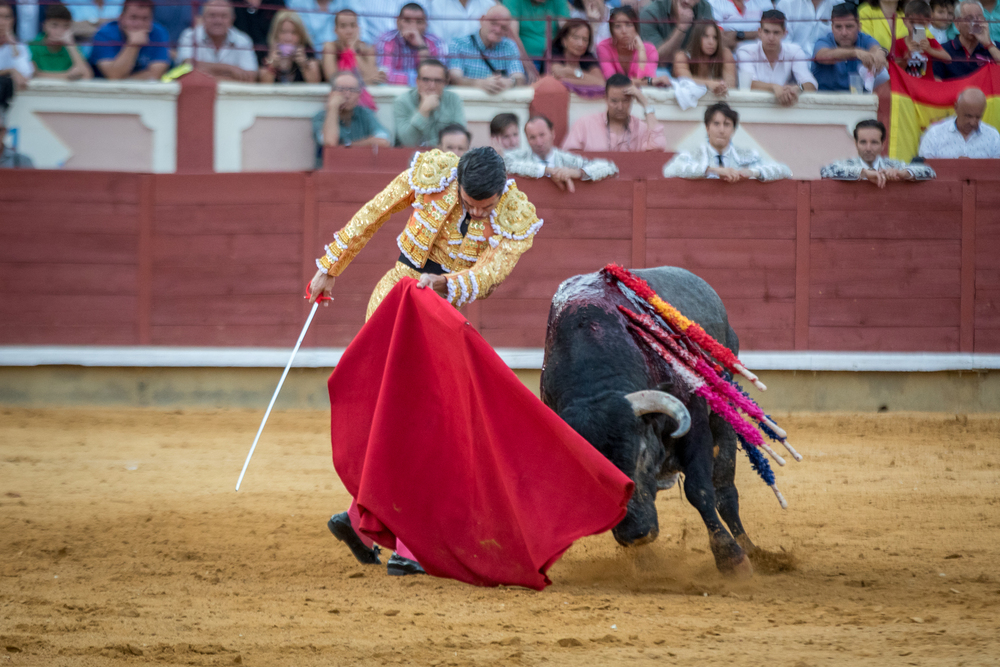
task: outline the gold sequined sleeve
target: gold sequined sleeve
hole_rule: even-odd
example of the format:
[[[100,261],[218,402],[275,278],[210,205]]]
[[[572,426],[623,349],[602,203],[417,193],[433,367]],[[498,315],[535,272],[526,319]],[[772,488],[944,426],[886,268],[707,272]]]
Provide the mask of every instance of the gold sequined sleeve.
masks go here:
[[[477,299],[486,298],[509,276],[522,254],[532,247],[534,235],[541,228],[543,221],[538,219],[534,207],[520,191],[511,182],[508,190],[498,205],[492,227],[493,234],[489,240],[489,245],[471,268],[446,275],[448,290],[447,300],[458,308]]]
[[[410,206],[414,200],[414,194],[409,177],[410,171],[408,170],[398,176],[381,192],[361,208],[345,226],[334,235],[334,241],[325,248],[325,255],[317,259],[316,263],[320,270],[332,276],[339,276],[342,272],[391,215]]]

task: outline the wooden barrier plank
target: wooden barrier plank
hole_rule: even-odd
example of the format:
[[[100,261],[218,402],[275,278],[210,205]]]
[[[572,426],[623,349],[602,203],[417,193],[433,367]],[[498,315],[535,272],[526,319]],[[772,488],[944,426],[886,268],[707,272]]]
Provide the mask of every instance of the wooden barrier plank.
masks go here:
[[[303,202],[293,203],[233,204],[219,205],[164,205],[155,207],[155,233],[160,236],[179,234],[201,235],[205,234],[266,233],[280,233],[296,230],[300,227],[303,214]]]
[[[917,352],[957,352],[959,348],[959,327],[890,327],[810,327],[810,349],[819,350],[842,351]]]
[[[811,235],[812,239],[935,239],[956,240],[961,238],[962,230],[962,215],[960,209],[935,212],[931,215],[925,215],[920,212],[909,210],[892,210],[879,212],[876,216],[866,210],[834,210],[825,209],[812,211]]]
[[[133,327],[120,323],[97,324],[81,326],[70,322],[61,322],[56,325],[48,322],[42,323],[22,323],[12,324],[0,321],[0,345],[137,345],[138,341]]]
[[[795,257],[795,242],[790,240],[728,239],[647,239],[647,262],[649,266],[673,265],[683,267],[696,273],[703,268],[768,269],[794,269]]]
[[[844,240],[814,239],[810,247],[810,262],[813,271],[824,269],[849,266],[860,272],[876,269],[887,269],[906,270],[920,268],[946,269],[961,267],[961,243],[957,241],[923,240]]]
[[[62,171],[10,169],[0,172],[0,202],[54,202],[78,204],[83,203],[110,203],[139,204],[139,175],[130,173],[87,171]]]
[[[135,341],[134,328],[137,306],[137,297],[132,295],[88,295],[85,299],[72,294],[49,294],[42,298],[35,294],[18,294],[0,293],[0,312],[4,313],[4,324],[45,325],[57,327],[119,324],[126,325],[132,332],[131,338]]]
[[[575,193],[564,192],[552,183],[550,179],[533,179],[517,177],[517,186],[527,197],[539,212],[539,216],[544,218],[545,212],[554,209],[564,209],[580,211],[586,211],[592,208],[605,209],[619,209],[625,212],[632,209],[634,181],[612,179],[591,183],[576,182]]]
[[[996,353],[1000,352],[1000,328],[994,329],[976,329],[975,350],[978,353]]]
[[[812,231],[812,217],[810,205],[811,189],[808,183],[798,183],[796,194],[795,266],[795,286],[794,341],[795,348],[800,350],[808,348],[808,333],[810,309],[810,293],[809,286],[811,273],[810,246]]]
[[[156,266],[165,265],[183,266],[200,265],[207,263],[225,264],[240,267],[244,271],[252,270],[255,265],[262,263],[272,263],[293,262],[297,267],[301,251],[301,230],[296,228],[293,233],[283,234],[178,235],[156,236],[153,243],[153,257]]]
[[[810,278],[810,294],[812,298],[834,298],[857,299],[880,298],[961,298],[961,268],[937,269],[917,266],[904,269],[866,269],[862,271],[851,265],[814,268]]]
[[[791,328],[775,329],[744,329],[736,330],[740,343],[740,351],[752,350],[757,351],[771,351],[790,350],[794,349],[794,332]]]
[[[540,326],[509,329],[482,329],[480,332],[489,344],[494,347],[535,348],[540,348],[544,346],[546,331],[544,324]]]
[[[64,294],[84,297],[92,295],[137,295],[137,264],[75,264],[34,262],[36,263],[8,263],[0,264],[0,285],[5,294],[32,294],[39,296],[54,294]]]
[[[495,295],[483,301],[481,308],[482,331],[493,329],[538,328],[545,328],[552,299],[506,299]]]
[[[285,295],[257,295],[252,299],[241,299],[218,295],[174,296],[155,294],[153,302],[152,325],[198,325],[205,326],[238,325],[251,326],[293,324],[300,319],[300,297]]]
[[[154,221],[153,203],[155,196],[155,179],[153,175],[145,174],[140,178],[140,193],[137,261],[138,265],[137,278],[137,303],[136,326],[139,345],[151,345],[151,335],[150,328],[152,303],[152,241]]]
[[[218,173],[210,175],[163,174],[157,175],[157,206],[180,204],[219,206],[231,204],[302,204],[305,174],[297,172],[256,173],[250,172],[236,173]]]
[[[739,299],[731,298],[724,301],[731,326],[738,331],[745,329],[778,329],[783,328],[794,329],[795,323],[795,300],[791,299],[762,301],[757,299]]]
[[[34,234],[28,231],[12,234],[0,234],[0,262],[12,262],[23,263],[38,262],[46,264],[62,263],[83,264],[135,264],[138,245],[138,234],[63,233],[56,237]]]
[[[986,289],[981,289],[976,292],[975,313],[975,327],[978,329],[995,329],[1000,328],[1000,290]]]
[[[735,298],[767,300],[780,299],[795,299],[795,269],[761,269],[701,268],[693,272],[710,284],[723,299]]]
[[[986,289],[984,290],[995,289],[1000,289],[1000,269],[994,268],[989,268],[983,269],[977,268],[975,275],[975,284],[977,290]]]
[[[296,340],[301,329],[302,323],[291,323],[283,325],[274,325],[260,324],[250,327],[235,323],[227,323],[207,326],[187,325],[153,325],[151,329],[153,345],[175,346],[248,347],[269,347],[286,348],[290,351]],[[274,369],[276,383],[282,369]]]
[[[793,210],[775,210],[706,208],[702,209],[648,209],[647,236],[651,238],[715,238],[794,239],[796,214]]]
[[[231,265],[207,263],[203,265],[185,266],[157,265],[152,273],[155,292],[159,295],[178,296],[212,295],[246,297],[265,294],[274,295],[285,295],[291,298],[300,293],[303,286],[300,268],[290,262],[277,264],[255,264],[250,271],[235,270]]]
[[[2,203],[0,207],[5,225],[11,225],[10,229],[28,229],[37,234],[90,233],[121,234],[137,233],[138,205],[130,203],[39,201],[15,201]]]
[[[543,265],[549,269],[563,268],[566,272],[565,278],[580,272],[587,273],[598,270],[611,261],[624,265],[631,264],[631,240],[603,239],[549,239],[537,236],[531,249],[522,256],[510,279],[525,279],[529,274],[523,271],[524,267],[538,267]],[[518,276],[519,272],[525,275]]]
[[[960,322],[960,351],[965,352],[974,352],[976,286],[975,281],[976,258],[975,249],[976,227],[976,183],[963,182],[961,254],[961,289]]]
[[[955,181],[972,180],[1000,180],[1000,165],[994,159],[974,159],[962,158],[960,159],[935,159],[927,160],[927,164],[934,169],[938,180],[951,180]]]
[[[629,210],[615,209],[588,209],[582,210],[554,209],[537,210],[545,222],[537,238],[551,239],[559,238],[632,239],[632,221]]]
[[[912,327],[952,326],[957,328],[959,323],[960,307],[960,299],[851,299],[820,298],[813,300],[810,321],[810,327],[897,327],[901,328]]]
[[[962,191],[962,182],[950,181],[927,181],[915,183],[895,183],[891,196],[887,196],[884,191],[865,183],[835,181],[823,179],[811,182],[812,193],[811,200],[812,209],[816,211],[839,210],[856,210],[867,211],[874,217],[888,211],[913,211],[925,213],[932,211],[951,211],[960,210]]]
[[[649,182],[647,190],[647,208],[652,209],[696,210],[708,208],[740,210],[752,209],[765,210],[795,210],[796,181],[781,181],[770,183],[746,182],[734,184],[728,184],[718,180],[661,179]]]
[[[977,216],[977,237],[981,236],[988,237],[1000,237],[1000,204],[995,208],[987,208],[982,204],[977,204],[976,210]],[[977,188],[977,191],[982,191],[983,188]]]

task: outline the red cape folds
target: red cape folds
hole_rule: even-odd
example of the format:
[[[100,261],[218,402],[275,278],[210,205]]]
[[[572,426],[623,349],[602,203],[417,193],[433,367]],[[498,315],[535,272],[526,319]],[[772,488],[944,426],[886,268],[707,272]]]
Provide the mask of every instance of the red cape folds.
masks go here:
[[[483,586],[516,585],[541,590],[552,581],[544,574],[577,538],[609,530],[623,518],[634,484],[527,389],[465,318],[430,289],[417,289],[413,279],[404,279],[390,292],[347,349],[330,378],[333,465],[348,491],[356,498],[361,516],[361,531],[385,547],[394,548],[397,535],[430,574]]]

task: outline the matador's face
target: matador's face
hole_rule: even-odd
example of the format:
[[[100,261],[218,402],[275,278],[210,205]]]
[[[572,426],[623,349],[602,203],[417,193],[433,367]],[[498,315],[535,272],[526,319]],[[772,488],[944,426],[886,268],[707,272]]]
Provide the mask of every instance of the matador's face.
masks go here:
[[[489,198],[477,200],[470,197],[460,185],[459,190],[460,199],[463,205],[472,218],[477,219],[484,219],[489,217],[500,199],[500,194],[496,194]]]

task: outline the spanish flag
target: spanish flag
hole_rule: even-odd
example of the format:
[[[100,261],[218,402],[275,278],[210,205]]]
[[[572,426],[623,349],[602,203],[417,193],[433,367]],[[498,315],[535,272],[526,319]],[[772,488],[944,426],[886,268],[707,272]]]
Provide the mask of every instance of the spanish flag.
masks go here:
[[[890,157],[908,162],[917,154],[921,136],[928,126],[941,119],[954,114],[954,103],[960,93],[967,88],[974,87],[982,89],[988,99],[983,121],[1000,129],[1000,65],[990,64],[965,77],[943,81],[935,81],[911,76],[891,61],[888,65],[891,84],[891,122],[888,153]]]

